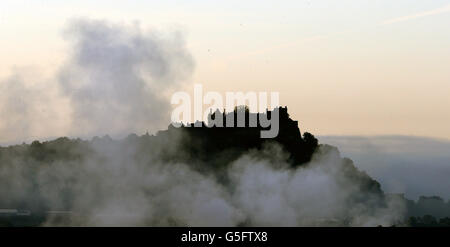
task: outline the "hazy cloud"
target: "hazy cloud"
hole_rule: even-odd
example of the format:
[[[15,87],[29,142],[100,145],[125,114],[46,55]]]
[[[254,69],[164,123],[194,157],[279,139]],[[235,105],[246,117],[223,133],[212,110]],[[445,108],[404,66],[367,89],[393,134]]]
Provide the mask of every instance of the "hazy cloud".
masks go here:
[[[65,30],[64,36],[69,43],[68,60],[57,69],[58,73],[49,78],[41,78],[39,70],[27,68],[14,70],[8,78],[0,80],[0,144],[17,143],[63,135],[87,137],[108,134],[121,136],[132,132],[143,133],[148,130],[155,131],[166,127],[170,122],[170,114],[171,106],[169,98],[171,91],[175,90],[188,80],[194,68],[193,58],[186,47],[182,32],[161,32],[154,30],[144,30],[137,24],[132,25],[111,23],[104,21],[84,19],[70,21]]]
[[[84,135],[103,134],[126,134],[130,132],[143,132],[150,128],[161,127],[169,123],[170,105],[164,94],[171,88],[187,78],[193,70],[193,59],[187,50],[182,35],[176,32],[166,35],[155,32],[148,32],[142,31],[138,24],[128,26],[111,24],[103,21],[83,20],[72,21],[66,31],[66,36],[73,46],[72,55],[68,63],[64,65],[59,75],[59,81],[65,95],[69,97],[73,108],[73,126]]]
[[[367,171],[369,175],[381,183],[383,190],[389,193],[405,193],[408,198],[415,199],[422,195],[429,196],[436,195],[448,199],[450,198],[450,180],[448,179],[450,175],[450,141],[421,137],[395,136],[365,137],[351,136],[324,136],[319,138],[322,142],[331,144],[337,146],[346,157],[351,157],[359,168]]]
[[[385,25],[401,22],[408,21],[414,19],[421,18],[423,17],[436,15],[444,13],[450,12],[450,5],[446,5],[442,7],[435,9],[414,14],[390,19],[385,21],[380,24]]]
[[[16,68],[9,77],[0,80],[0,144],[6,144],[12,142],[16,142],[31,141],[37,138],[48,137],[53,137],[59,135],[63,135],[65,130],[63,126],[67,124],[67,110],[61,100],[55,82],[42,77],[37,69],[29,67],[24,68]]]

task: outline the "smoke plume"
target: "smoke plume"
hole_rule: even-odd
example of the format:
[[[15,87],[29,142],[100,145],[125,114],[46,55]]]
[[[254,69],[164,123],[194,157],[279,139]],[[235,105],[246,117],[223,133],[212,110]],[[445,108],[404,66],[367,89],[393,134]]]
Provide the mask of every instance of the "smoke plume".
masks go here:
[[[105,21],[82,19],[70,21],[63,34],[69,44],[68,58],[51,78],[45,78],[33,69],[16,70],[7,78],[0,81],[0,112],[1,116],[0,127],[0,143],[15,143],[65,135],[89,137],[95,135],[111,134],[117,136],[122,136],[131,132],[142,133],[159,129],[166,126],[170,119],[170,101],[167,94],[179,87],[188,80],[193,70],[194,63],[191,55],[188,51],[181,31],[165,33],[152,30],[144,31],[138,24],[130,25],[110,23]]]
[[[66,35],[73,45],[72,55],[67,64],[64,65],[59,75],[59,82],[63,92],[70,100],[73,110],[73,125],[87,134],[123,134],[138,131],[142,132],[149,128],[161,127],[167,124],[169,118],[170,106],[169,102],[164,96],[168,89],[173,88],[191,74],[193,66],[193,60],[185,47],[183,38],[179,32],[169,34],[165,36],[156,32],[144,32],[137,24],[132,26],[114,25],[103,21],[79,20],[74,22],[66,29]]]

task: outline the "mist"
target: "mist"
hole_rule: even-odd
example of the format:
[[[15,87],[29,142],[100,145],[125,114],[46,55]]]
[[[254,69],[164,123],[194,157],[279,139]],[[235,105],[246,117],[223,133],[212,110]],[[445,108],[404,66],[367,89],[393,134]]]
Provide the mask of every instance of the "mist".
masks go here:
[[[8,208],[7,202],[14,202],[35,211],[44,209],[48,212],[42,226],[374,226],[381,225],[388,226],[401,222],[406,212],[403,201],[386,198],[363,189],[366,182],[365,173],[357,170],[349,159],[343,159],[335,148],[325,145],[321,146],[308,164],[293,168],[287,161],[288,155],[276,144],[269,144],[261,150],[251,150],[221,169],[216,168],[202,169],[208,164],[178,162],[166,158],[184,151],[177,144],[178,136],[157,139],[158,136],[130,136],[123,140],[115,141],[106,137],[88,141],[60,139],[44,144],[32,143],[31,149],[44,145],[66,152],[63,159],[46,163],[47,157],[41,157],[42,163],[24,153],[8,157],[2,156],[0,196],[3,200],[1,207]],[[64,212],[65,217],[51,212]]]
[[[423,137],[401,136],[381,136],[377,137],[351,136],[324,136],[318,138],[323,142],[337,146],[342,152],[344,156],[353,158],[357,167],[367,171],[369,175],[373,177],[380,182],[384,191],[388,193],[404,193],[407,198],[416,200],[421,196],[439,196],[447,200],[450,199],[450,182],[448,178],[450,175],[450,141],[443,139],[436,139]]]
[[[103,21],[89,20],[76,20],[71,23],[65,32],[65,36],[71,43],[73,47],[72,55],[68,62],[62,68],[58,76],[63,94],[68,97],[73,109],[72,125],[77,132],[90,135],[111,134],[115,135],[133,132],[143,133],[149,128],[157,129],[163,127],[168,123],[171,106],[166,97],[167,90],[174,88],[191,75],[193,68],[193,60],[190,54],[186,49],[181,32],[177,32],[164,35],[157,32],[143,32],[138,24],[128,26],[111,24]]]
[[[63,37],[67,42],[69,48],[65,61],[57,70],[56,74],[46,77],[41,74],[37,66],[32,66],[14,69],[8,77],[0,80],[0,144],[10,144],[62,136],[69,136],[89,138],[96,135],[108,134],[113,136],[122,137],[132,132],[138,133],[153,132],[166,126],[170,119],[171,104],[168,99],[171,92],[188,83],[194,67],[194,60],[186,47],[183,33],[180,29],[169,32],[143,29],[138,23],[130,24],[111,23],[106,21],[86,19],[73,19],[68,22],[63,32]]]

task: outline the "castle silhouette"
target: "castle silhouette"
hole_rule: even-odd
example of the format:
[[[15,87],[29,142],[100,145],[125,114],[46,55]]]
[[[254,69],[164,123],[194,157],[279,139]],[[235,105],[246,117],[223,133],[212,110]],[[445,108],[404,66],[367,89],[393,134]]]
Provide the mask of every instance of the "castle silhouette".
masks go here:
[[[287,107],[277,107],[272,110],[267,110],[262,113],[254,113],[250,112],[247,106],[237,106],[232,112],[228,112],[218,110],[209,113],[208,118],[214,120],[221,116],[223,123],[222,127],[213,125],[209,122],[199,121],[192,123],[182,124],[180,128],[169,125],[168,130],[159,132],[158,135],[164,135],[173,132],[181,132],[185,135],[186,141],[185,145],[190,148],[192,153],[219,153],[223,150],[235,149],[241,152],[245,152],[251,149],[261,149],[265,143],[279,143],[289,156],[289,160],[293,166],[297,166],[310,160],[315,150],[318,146],[318,140],[311,134],[307,132],[302,135],[297,121],[292,120],[289,115]],[[279,131],[277,137],[266,139],[260,138],[260,132],[271,128],[261,126],[260,119],[271,119],[276,110],[279,116]],[[240,115],[245,116],[245,120],[239,128],[238,121]],[[256,126],[252,128],[249,119],[256,119]],[[212,158],[205,154],[205,159]],[[226,127],[228,123],[232,127]],[[233,123],[230,124],[230,118]]]

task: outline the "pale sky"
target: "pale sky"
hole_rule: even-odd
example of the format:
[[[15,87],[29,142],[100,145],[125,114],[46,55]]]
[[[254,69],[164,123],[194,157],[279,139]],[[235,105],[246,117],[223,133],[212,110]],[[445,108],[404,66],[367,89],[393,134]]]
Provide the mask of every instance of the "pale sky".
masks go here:
[[[299,121],[301,129],[320,135],[405,135],[450,138],[450,1],[410,0],[280,1],[163,1],[131,0],[127,1],[41,0],[1,0],[0,5],[0,78],[5,78],[17,67],[37,66],[45,74],[53,74],[67,54],[67,45],[61,33],[69,19],[82,17],[125,23],[139,22],[141,26],[160,30],[183,29],[188,47],[194,58],[196,66],[191,82],[203,84],[205,91],[279,91],[281,104],[288,106],[292,117]]]

